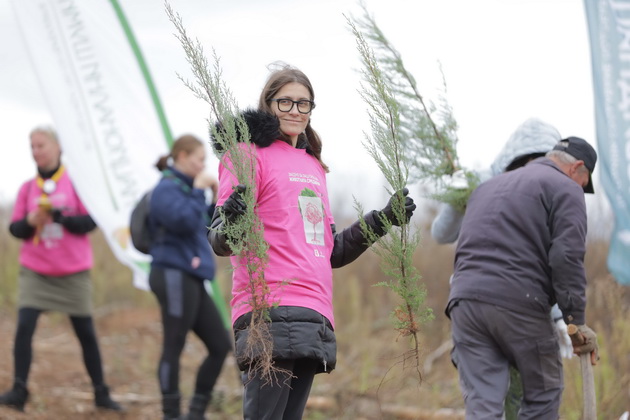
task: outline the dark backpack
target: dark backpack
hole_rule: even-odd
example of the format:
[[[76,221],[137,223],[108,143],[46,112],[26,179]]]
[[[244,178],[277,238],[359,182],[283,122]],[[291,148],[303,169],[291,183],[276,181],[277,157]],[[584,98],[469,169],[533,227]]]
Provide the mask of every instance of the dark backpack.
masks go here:
[[[149,228],[148,219],[150,211],[150,200],[153,189],[151,189],[142,196],[133,209],[131,215],[129,224],[132,244],[137,250],[145,254],[149,254],[150,247],[153,240],[150,229]]]

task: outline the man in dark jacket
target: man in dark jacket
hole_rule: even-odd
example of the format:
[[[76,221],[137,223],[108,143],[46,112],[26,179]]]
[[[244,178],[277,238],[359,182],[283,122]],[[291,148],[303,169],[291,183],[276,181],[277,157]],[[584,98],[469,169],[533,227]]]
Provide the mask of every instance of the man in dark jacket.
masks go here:
[[[597,352],[596,335],[585,324],[586,282],[583,264],[586,233],[586,214],[584,192],[593,193],[592,174],[597,158],[595,150],[582,138],[570,137],[561,141],[544,157],[535,160],[524,167],[495,177],[482,184],[473,192],[467,206],[456,251],[455,268],[446,314],[452,320],[453,359],[457,366],[465,402],[467,419],[501,419],[509,380],[509,366],[513,365],[521,372],[524,397],[519,415],[520,419],[557,419],[563,385],[562,364],[554,329],[549,319],[550,307],[557,302],[567,324],[576,324],[586,340],[587,345],[573,349],[578,353]]]

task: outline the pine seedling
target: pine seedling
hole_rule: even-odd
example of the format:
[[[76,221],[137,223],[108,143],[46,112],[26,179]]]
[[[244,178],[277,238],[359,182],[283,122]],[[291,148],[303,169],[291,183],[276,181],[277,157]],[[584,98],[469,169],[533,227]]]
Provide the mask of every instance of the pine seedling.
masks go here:
[[[412,169],[410,176],[412,181],[430,181],[438,187],[432,198],[449,204],[463,212],[469,196],[479,183],[478,177],[473,173],[462,168],[458,160],[456,149],[458,140],[456,132],[458,127],[451,107],[446,99],[446,83],[443,71],[440,67],[442,78],[442,92],[436,102],[428,100],[421,94],[416,80],[405,66],[401,54],[389,41],[378,26],[375,20],[368,12],[365,4],[360,2],[363,13],[362,18],[353,20],[355,25],[360,30],[367,49],[370,42],[374,64],[379,66],[382,83],[389,87],[390,93],[397,103],[398,114],[397,135],[405,151],[403,159]],[[454,188],[449,185],[448,180],[457,170],[463,170],[468,184],[467,188]]]
[[[404,197],[401,192],[408,182],[409,178],[408,161],[405,157],[407,139],[401,124],[401,106],[394,96],[395,91],[381,70],[373,52],[357,27],[351,20],[346,19],[356,39],[357,47],[363,64],[360,94],[369,108],[371,135],[365,134],[364,146],[379,167],[389,185],[388,192],[393,195],[392,208],[398,227],[381,215],[381,223],[389,235],[380,239],[370,226],[360,217],[362,229],[369,243],[375,245],[371,248],[381,259],[381,267],[388,280],[377,284],[389,288],[401,298],[402,302],[394,311],[392,315],[395,327],[402,337],[411,337],[411,349],[401,356],[404,369],[410,365],[417,373],[419,381],[422,380],[419,333],[421,325],[433,316],[431,310],[424,305],[426,292],[420,276],[412,261],[414,252],[421,240],[417,230],[412,234],[411,226],[405,216]],[[354,202],[360,216],[364,213],[360,205]]]
[[[178,75],[179,79],[198,97],[210,105],[210,116],[207,120],[210,135],[214,138],[218,146],[212,149],[225,166],[246,189],[241,194],[247,206],[246,213],[231,223],[225,216],[224,232],[228,240],[228,244],[234,255],[238,256],[238,264],[245,267],[249,278],[246,288],[252,313],[244,355],[245,362],[251,366],[249,371],[250,377],[257,375],[262,378],[264,383],[276,383],[280,374],[286,378],[285,371],[274,366],[272,358],[273,348],[269,316],[271,291],[265,280],[264,272],[268,261],[268,244],[263,237],[264,229],[261,221],[255,212],[256,203],[254,195],[256,166],[255,147],[251,144],[248,126],[242,117],[232,93],[222,79],[222,71],[216,51],[212,52],[213,63],[210,67],[199,39],[191,39],[187,34],[180,15],[174,12],[169,3],[165,2],[167,15],[176,28],[176,36],[183,48],[194,77],[194,82],[189,81]]]

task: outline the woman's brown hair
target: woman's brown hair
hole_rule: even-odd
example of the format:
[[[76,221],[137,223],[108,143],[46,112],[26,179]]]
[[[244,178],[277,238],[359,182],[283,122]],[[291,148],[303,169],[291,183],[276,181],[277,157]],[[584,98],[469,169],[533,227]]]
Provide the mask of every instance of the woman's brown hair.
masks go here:
[[[199,146],[203,146],[203,143],[196,137],[190,134],[186,134],[181,136],[174,142],[172,147],[170,153],[159,158],[155,166],[161,171],[167,168],[168,164],[169,158],[175,160],[179,153],[184,152],[188,155],[194,152]]]
[[[259,100],[258,109],[267,113],[274,114],[271,107],[271,99],[274,99],[280,89],[289,83],[298,83],[307,88],[311,96],[310,100],[315,101],[313,88],[309,79],[302,71],[288,65],[284,65],[281,69],[273,71],[269,77],[261,93]],[[329,171],[328,166],[321,160],[322,143],[320,137],[312,127],[311,128],[310,117],[305,131],[298,136],[298,143],[302,142],[306,142],[308,149],[311,153],[319,162],[325,171]],[[283,137],[283,140],[290,144],[292,144],[288,138]]]

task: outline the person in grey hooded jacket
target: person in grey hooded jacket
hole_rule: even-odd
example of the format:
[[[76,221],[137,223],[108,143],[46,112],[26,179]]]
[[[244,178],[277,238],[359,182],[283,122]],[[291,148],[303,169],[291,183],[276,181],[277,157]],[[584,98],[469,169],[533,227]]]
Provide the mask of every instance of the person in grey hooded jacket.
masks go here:
[[[573,347],[576,354],[591,354],[592,361],[596,360],[597,346],[596,334],[585,324],[586,282],[584,263],[587,218],[584,193],[593,193],[592,175],[597,159],[596,151],[582,138],[569,137],[560,141],[550,152],[520,168],[497,176],[480,185],[470,196],[462,225],[455,256],[455,271],[445,313],[451,319],[453,344],[460,380],[465,386],[466,419],[502,419],[503,402],[508,386],[508,366],[517,366],[521,375],[523,397],[518,419],[557,419],[563,387],[563,372],[556,334],[549,319],[552,304],[558,303],[565,322],[575,324],[587,345]]]
[[[537,118],[529,118],[520,125],[511,135],[491,165],[489,169],[481,171],[478,175],[482,183],[499,174],[513,170],[523,166],[528,162],[536,158],[543,156],[554,147],[561,138],[559,131],[551,125]],[[440,244],[447,244],[457,241],[464,213],[447,204],[443,204],[431,226],[431,236]],[[562,319],[562,315],[557,305],[553,305],[551,315],[556,325],[563,357],[570,358],[572,354],[571,342],[566,333],[566,325]]]
[[[530,161],[544,155],[554,147],[561,138],[559,131],[551,125],[537,118],[530,118],[522,122],[510,136],[488,169],[477,173],[482,183],[500,174],[511,171],[523,166]],[[431,236],[440,244],[454,243],[458,239],[464,214],[448,204],[442,204],[438,213],[431,226]],[[555,325],[562,356],[569,359],[573,353],[571,341],[566,331],[567,327],[558,306],[553,305],[550,315]],[[506,411],[509,419],[511,414],[518,411],[522,394],[520,387],[520,376],[515,367],[511,372],[511,385],[506,400]]]
[[[481,183],[499,174],[515,169],[524,165],[529,161],[542,156],[552,149],[561,138],[559,131],[551,125],[537,118],[529,118],[520,125],[511,135],[489,168],[478,173]],[[447,204],[443,204],[431,226],[431,236],[440,244],[454,243],[458,237],[464,213],[459,211]]]

